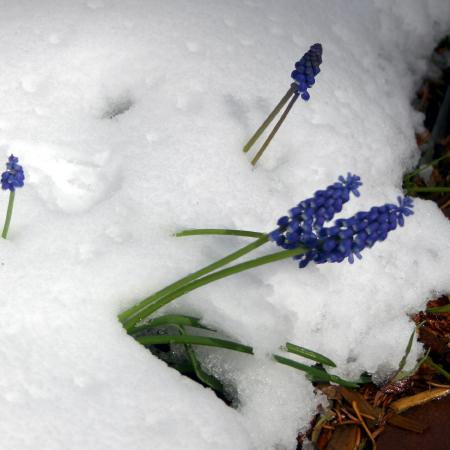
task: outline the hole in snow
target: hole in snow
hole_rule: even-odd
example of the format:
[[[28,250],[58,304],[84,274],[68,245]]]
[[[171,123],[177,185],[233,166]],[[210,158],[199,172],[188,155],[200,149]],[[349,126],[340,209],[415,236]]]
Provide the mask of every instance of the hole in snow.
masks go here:
[[[168,314],[156,318],[129,331],[130,335],[147,348],[152,354],[165,362],[168,366],[178,370],[181,374],[186,376],[206,387],[211,388],[216,395],[229,406],[234,407],[238,406],[237,388],[229,382],[224,382],[215,375],[221,372],[220,368],[211,368],[208,361],[212,355],[207,344],[186,344],[176,340],[184,336],[188,338],[222,339],[233,341],[229,336],[206,327],[197,318],[190,316]]]
[[[103,119],[112,119],[130,110],[134,103],[130,96],[124,96],[114,100],[110,100],[102,116]]]

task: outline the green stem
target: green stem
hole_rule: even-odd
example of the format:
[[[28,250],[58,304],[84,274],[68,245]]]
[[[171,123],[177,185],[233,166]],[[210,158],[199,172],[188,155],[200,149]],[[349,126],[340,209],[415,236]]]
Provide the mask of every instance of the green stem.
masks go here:
[[[292,367],[305,372],[310,376],[313,382],[332,382],[344,386],[352,388],[358,388],[359,384],[355,382],[351,381],[344,380],[338,376],[329,374],[325,370],[314,367],[309,366],[287,358],[274,354],[273,353],[273,358],[278,362],[284,365]]]
[[[134,325],[143,320],[162,307],[179,297],[200,287],[215,281],[235,274],[247,270],[263,265],[305,253],[308,249],[298,248],[297,249],[281,251],[254,259],[226,268],[203,277],[189,283],[185,284],[178,289],[155,301],[139,311],[136,315],[128,320],[124,325],[125,329],[129,332],[133,332]]]
[[[296,92],[291,100],[289,104],[270,134],[259,150],[258,152],[251,162],[254,167],[268,146],[286,118],[291,109],[299,96],[299,92]]]
[[[297,84],[292,82],[291,86],[284,96],[269,115],[263,123],[245,145],[243,148],[243,152],[248,152],[253,145],[272,121],[279,112],[287,102],[289,99],[295,92],[297,88]]]
[[[450,312],[450,304],[448,304],[443,306],[431,308],[426,309],[426,312],[429,313],[437,314],[442,313],[446,313]]]
[[[285,346],[285,350],[290,353],[292,353],[317,362],[321,364],[327,365],[332,367],[336,367],[336,365],[333,361],[321,354],[306,348],[287,342]]]
[[[175,234],[176,237],[192,236],[199,235],[231,235],[236,236],[251,237],[260,238],[266,235],[265,233],[244,230],[226,229],[188,229],[182,231]]]
[[[268,235],[265,235],[258,239],[225,257],[171,284],[128,309],[121,313],[118,317],[120,321],[124,324],[142,309],[161,298],[169,294],[184,285],[235,260],[266,243],[269,240]]]
[[[405,183],[406,183],[412,178],[424,170],[428,168],[449,157],[450,157],[450,154],[446,154],[422,166],[421,166],[412,172],[408,174],[404,177]]]
[[[6,239],[7,237],[8,232],[12,215],[13,208],[15,195],[15,191],[10,191],[9,201],[8,204],[6,217],[4,225],[2,234],[2,238]]]
[[[450,192],[450,187],[420,187],[412,186],[407,188],[408,193],[409,192],[421,192],[428,193],[426,192],[433,193],[446,192]]]
[[[439,373],[445,377],[446,379],[450,381],[450,373],[449,373],[439,365],[433,362],[431,358],[428,355],[424,362],[430,367],[434,369]]]
[[[237,351],[250,354],[254,354],[252,347],[225,340],[203,336],[181,335],[155,335],[153,336],[147,336],[134,338],[140,343],[145,346],[148,346],[160,344],[174,344],[197,345],[209,346],[223,348]]]

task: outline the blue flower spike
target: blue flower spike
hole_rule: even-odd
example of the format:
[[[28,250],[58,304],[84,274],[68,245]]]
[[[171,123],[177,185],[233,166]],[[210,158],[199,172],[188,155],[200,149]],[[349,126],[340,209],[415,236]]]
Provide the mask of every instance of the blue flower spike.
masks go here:
[[[294,81],[289,89],[263,123],[249,140],[243,148],[243,152],[248,152],[268,126],[289,100],[289,103],[271,132],[251,162],[254,167],[268,146],[286,118],[299,96],[305,101],[310,100],[310,93],[307,91],[315,84],[315,77],[319,74],[320,70],[319,66],[322,62],[322,44],[316,43],[304,54],[300,60],[295,63],[295,69],[291,75]]]
[[[309,51],[303,55],[303,56],[295,65],[295,69],[291,75],[297,85],[297,92],[301,92],[301,98],[305,101],[309,101],[310,95],[307,89],[311,88],[315,81],[315,77],[321,72],[319,67],[322,61],[322,47],[320,43],[317,43],[312,45]]]
[[[2,238],[6,239],[8,232],[12,215],[13,208],[16,189],[24,186],[24,182],[25,178],[22,166],[18,164],[19,160],[18,158],[11,154],[8,159],[6,166],[6,171],[2,173],[1,178],[1,184],[3,190],[9,190],[10,192],[9,200],[8,204],[6,217],[2,233]]]
[[[349,200],[351,194],[359,198],[358,188],[362,185],[359,177],[349,173],[345,178],[341,176],[336,183],[328,187],[323,191],[317,191],[312,198],[304,200],[290,210],[290,217],[284,216],[278,220],[278,227],[269,234],[269,238],[279,246],[287,250],[298,248],[308,248],[307,252],[293,257],[299,261],[300,269],[312,261],[318,264],[329,262],[341,262],[348,258],[349,263],[354,263],[354,256],[361,259],[361,251],[372,246],[377,242],[385,241],[389,232],[395,230],[399,226],[404,226],[405,217],[412,215],[413,201],[411,197],[398,197],[398,205],[390,204],[373,207],[368,211],[362,211],[347,219],[338,219],[330,226],[323,225],[333,219],[334,215],[342,210],[342,205]]]

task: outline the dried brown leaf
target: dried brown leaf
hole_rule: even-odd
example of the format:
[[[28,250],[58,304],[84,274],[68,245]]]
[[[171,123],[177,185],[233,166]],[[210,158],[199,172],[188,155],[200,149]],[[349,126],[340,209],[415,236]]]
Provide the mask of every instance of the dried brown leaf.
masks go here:
[[[357,446],[360,439],[360,434],[359,427],[355,425],[346,425],[337,427],[333,435],[326,448],[326,450],[355,450]]]

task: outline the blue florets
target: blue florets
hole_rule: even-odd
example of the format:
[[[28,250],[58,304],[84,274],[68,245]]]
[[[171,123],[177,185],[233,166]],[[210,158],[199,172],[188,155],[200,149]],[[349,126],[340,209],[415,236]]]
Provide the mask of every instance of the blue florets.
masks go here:
[[[6,165],[7,170],[1,174],[1,179],[2,189],[6,190],[15,191],[15,189],[23,186],[25,178],[22,166],[18,164],[18,158],[11,154]]]
[[[280,246],[286,249],[291,249],[296,248],[301,244],[314,245],[317,240],[317,232],[323,227],[324,223],[331,220],[335,214],[340,212],[343,206],[350,198],[351,193],[359,197],[358,187],[362,184],[359,177],[348,173],[346,178],[342,177],[335,183],[329,186],[324,190],[317,191],[312,198],[307,199],[301,202],[289,211],[290,217],[286,216],[281,217],[278,221],[278,228],[269,234],[270,238]]]
[[[311,97],[307,90],[309,88],[315,83],[315,77],[320,71],[319,67],[322,62],[322,46],[319,42],[310,47],[310,50],[306,53],[303,56],[295,65],[295,69],[291,75],[297,85],[297,92],[300,92],[302,99],[306,101]]]
[[[290,217],[284,216],[278,220],[278,228],[269,234],[270,239],[284,249],[293,249],[301,247],[305,247],[309,249],[306,253],[293,257],[299,261],[299,267],[305,267],[311,260],[318,264],[328,262],[343,262],[347,257],[350,263],[354,263],[354,256],[361,258],[360,252],[367,247],[371,247],[377,242],[385,240],[389,232],[400,226],[404,226],[404,217],[412,215],[413,200],[409,197],[398,197],[398,205],[390,204],[372,208],[368,211],[362,211],[347,219],[339,219],[330,227],[324,227],[324,222],[331,220],[335,213],[340,212],[342,208],[342,204],[349,200],[350,192],[359,197],[360,178],[349,173],[346,178],[340,176],[339,181],[330,186],[324,191],[317,191],[313,198],[303,201],[296,207],[290,210]]]

